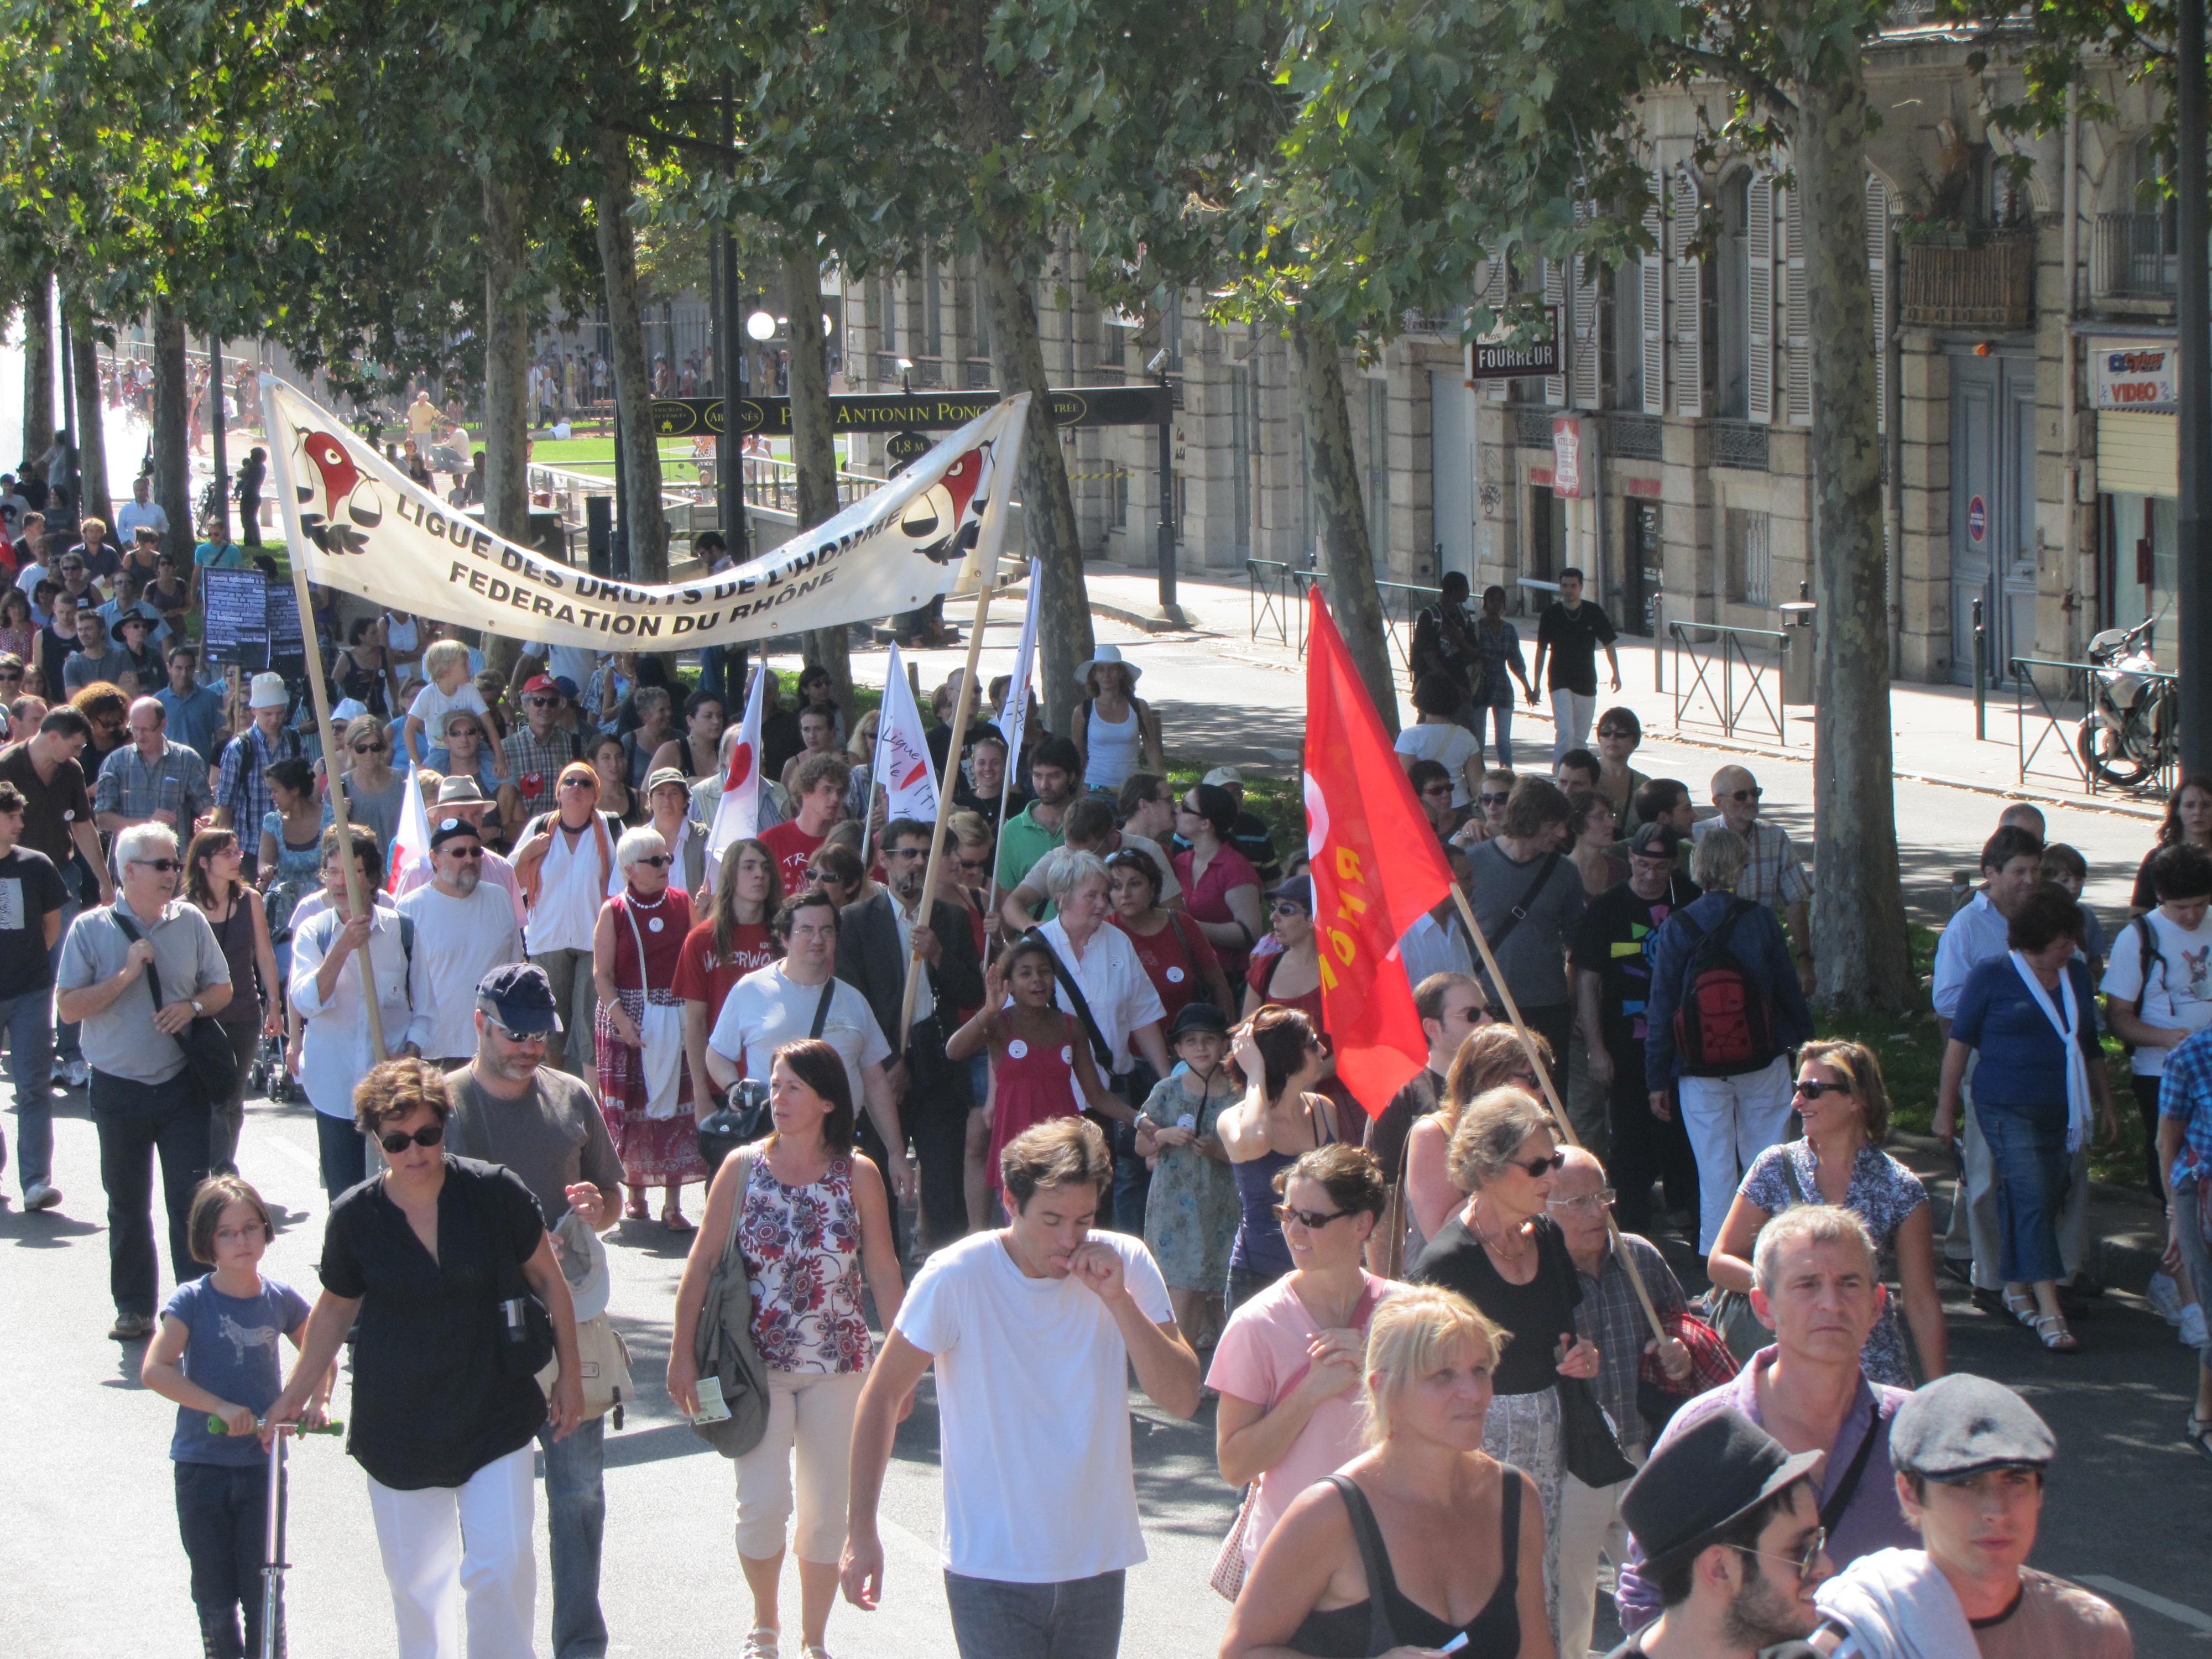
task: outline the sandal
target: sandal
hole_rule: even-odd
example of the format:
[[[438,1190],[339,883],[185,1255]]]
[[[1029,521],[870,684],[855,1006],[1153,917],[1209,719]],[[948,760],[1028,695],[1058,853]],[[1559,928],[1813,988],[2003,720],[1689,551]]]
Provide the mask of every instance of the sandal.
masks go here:
[[[2078,1341],[2068,1328],[2063,1316],[2049,1315],[2036,1318],[2033,1322],[2033,1329],[2045,1349],[2056,1352],[2072,1352],[2079,1351]]]
[[[662,1224],[668,1232],[678,1235],[688,1234],[696,1231],[696,1226],[678,1209],[672,1206],[664,1210],[661,1217]]]
[[[2038,1322],[2037,1306],[2032,1296],[2023,1293],[2008,1291],[2002,1293],[2002,1301],[2005,1311],[2021,1324],[2033,1328]]]
[[[2191,1415],[2189,1419],[2185,1437],[2207,1461],[2212,1461],[2212,1419],[2200,1419]]]

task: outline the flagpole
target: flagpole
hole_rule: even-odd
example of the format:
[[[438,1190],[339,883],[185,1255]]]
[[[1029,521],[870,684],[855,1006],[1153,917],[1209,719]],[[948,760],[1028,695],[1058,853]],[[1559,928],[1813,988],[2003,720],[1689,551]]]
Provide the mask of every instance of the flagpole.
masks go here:
[[[1450,894],[1480,956],[1484,967],[1530,1062],[1530,1068],[1552,1109],[1559,1133],[1571,1146],[1583,1147],[1530,1031],[1462,887],[1455,880],[1450,886]],[[1662,1342],[1671,1340],[1632,1256],[1620,1245],[1620,1231],[1609,1209],[1605,1215],[1609,1238],[1655,1336]]]
[[[887,659],[886,684],[884,698],[878,709],[878,731],[870,755],[870,781],[863,807],[863,835],[860,860],[864,874],[869,867],[875,793],[880,779],[880,753],[891,681],[897,676],[899,659],[896,641],[890,645]]]
[[[343,845],[341,860],[350,911],[374,921],[373,897],[367,896],[351,844],[350,823],[339,763],[343,752],[336,738],[305,565],[306,534],[300,523],[297,496],[290,472],[289,447],[279,440],[275,410],[268,393],[272,377],[263,376],[263,392],[270,459],[277,474],[288,538],[287,560],[291,572],[305,647],[309,689],[321,738],[326,783],[333,814]],[[371,962],[373,942],[357,953],[374,1064],[389,1058]]]
[[[988,915],[990,928],[995,934],[1000,929],[998,899],[997,857],[998,835],[1003,829],[1010,793],[1012,778],[1017,763],[1016,757],[1009,753],[1002,770],[1002,781],[997,822],[993,836]],[[1027,698],[1027,686],[1009,688],[1009,701],[1017,695]]]

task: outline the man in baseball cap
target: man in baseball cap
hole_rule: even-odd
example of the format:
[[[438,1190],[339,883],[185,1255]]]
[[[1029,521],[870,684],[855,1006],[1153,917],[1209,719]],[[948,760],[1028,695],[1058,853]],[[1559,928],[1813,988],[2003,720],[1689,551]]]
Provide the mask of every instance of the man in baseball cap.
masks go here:
[[[2036,1539],[2055,1437],[2038,1413],[2010,1388],[1981,1376],[1956,1372],[1925,1385],[1899,1409],[1890,1438],[1899,1500],[1909,1523],[1923,1535],[1922,1550],[1887,1549],[1862,1557],[1820,1588],[1816,1598],[1823,1620],[1815,1649],[1849,1659],[2131,1659],[2132,1643],[2125,1621],[2108,1602],[2073,1583],[2025,1566]]]
[[[1657,1583],[1664,1610],[1613,1652],[1613,1659],[1771,1659],[1812,1654],[1802,1640],[1817,1624],[1814,1588],[1832,1572],[1818,1506],[1816,1479],[1824,1452],[1791,1453],[1746,1415],[1732,1407],[1713,1413],[1656,1449],[1622,1496],[1621,1512],[1643,1554],[1644,1574]]]

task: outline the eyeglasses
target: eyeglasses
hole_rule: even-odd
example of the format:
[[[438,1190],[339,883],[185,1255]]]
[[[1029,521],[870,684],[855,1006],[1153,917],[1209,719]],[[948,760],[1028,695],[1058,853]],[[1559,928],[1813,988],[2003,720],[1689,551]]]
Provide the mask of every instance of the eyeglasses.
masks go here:
[[[963,857],[957,860],[958,867],[966,872],[980,872],[988,868],[988,857],[971,860]]]
[[[1810,1099],[1818,1100],[1830,1093],[1840,1093],[1849,1097],[1851,1087],[1848,1083],[1801,1080],[1795,1085],[1796,1094]]]
[[[403,1153],[410,1144],[426,1148],[439,1146],[445,1133],[443,1122],[434,1122],[424,1126],[411,1133],[395,1132],[379,1135],[379,1143],[386,1153],[395,1156]]]
[[[1736,1546],[1741,1553],[1788,1562],[1796,1567],[1800,1583],[1803,1583],[1812,1577],[1829,1536],[1826,1527],[1815,1527],[1801,1552],[1790,1554],[1759,1550],[1745,1546]]]
[[[485,850],[480,846],[459,847],[448,843],[437,849],[441,853],[461,860],[481,860]]]
[[[1523,1162],[1513,1161],[1511,1167],[1521,1170],[1533,1179],[1539,1179],[1547,1173],[1554,1173],[1563,1167],[1565,1160],[1564,1150],[1556,1150],[1548,1156]]]
[[[656,868],[664,868],[674,861],[666,854],[641,856],[633,860],[633,864],[647,866]]]
[[[1731,792],[1729,798],[1739,803],[1750,802],[1756,802],[1763,798],[1763,789],[1755,787],[1747,790],[1741,789]]]
[[[1270,914],[1276,916],[1303,917],[1310,914],[1304,908],[1292,903],[1278,903],[1271,907]]]
[[[1553,1197],[1547,1200],[1547,1210],[1555,1212],[1601,1212],[1610,1207],[1616,1197],[1615,1189],[1604,1188],[1595,1192],[1571,1198]]]
[[[883,859],[915,860],[927,859],[928,848],[889,848],[879,854]]]
[[[1469,1025],[1479,1024],[1489,1013],[1486,1006],[1469,1004],[1458,1007],[1449,1007],[1443,1011],[1442,1018],[1444,1022],[1455,1022]]]
[[[173,873],[183,867],[181,860],[175,859],[161,859],[157,860],[132,860],[127,861],[133,866],[150,868],[165,874]]]
[[[1285,1204],[1279,1204],[1273,1206],[1279,1221],[1284,1223],[1295,1222],[1303,1228],[1316,1231],[1352,1212],[1322,1212],[1295,1208]]]
[[[820,884],[848,885],[852,884],[846,878],[823,870],[810,868],[806,872],[808,878]]]
[[[487,1029],[495,1033],[502,1040],[513,1044],[544,1046],[549,1040],[550,1033],[544,1030],[522,1031],[513,1029],[487,1018]]]
[[[242,1228],[218,1228],[213,1235],[214,1243],[221,1246],[234,1246],[258,1238],[265,1238],[269,1231],[262,1223]]]
[[[1510,797],[1509,793],[1484,792],[1478,796],[1479,803],[1485,806],[1503,805],[1508,803]]]

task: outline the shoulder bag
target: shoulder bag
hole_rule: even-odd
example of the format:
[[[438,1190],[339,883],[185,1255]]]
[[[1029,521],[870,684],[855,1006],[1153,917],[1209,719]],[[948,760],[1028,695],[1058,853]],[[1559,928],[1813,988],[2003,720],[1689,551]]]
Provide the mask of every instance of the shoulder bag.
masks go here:
[[[625,1404],[636,1397],[628,1345],[603,1308],[598,1313],[574,1319],[585,1419],[611,1414],[615,1429],[623,1428]],[[604,1287],[607,1259],[604,1243],[573,1211],[552,1231],[556,1259],[582,1249],[592,1265],[586,1278],[595,1269]],[[538,1375],[538,1381],[549,1395],[560,1375],[557,1355]],[[564,1265],[563,1271],[574,1291],[579,1286]]]
[[[556,1346],[550,1314],[533,1291],[503,1238],[502,1221],[495,1196],[485,1183],[497,1179],[501,1171],[492,1166],[480,1165],[469,1175],[470,1197],[480,1246],[488,1251],[495,1275],[497,1319],[501,1336],[498,1347],[502,1375],[536,1378],[555,1363]],[[448,1180],[458,1171],[448,1169]]]
[[[1559,1403],[1564,1461],[1570,1473],[1589,1487],[1601,1488],[1630,1479],[1637,1470],[1620,1449],[1616,1428],[1595,1397],[1588,1380],[1554,1373],[1554,1390]],[[1548,1260],[1549,1268],[1570,1306],[1579,1298],[1574,1266],[1561,1238],[1539,1237],[1540,1260]]]
[[[1547,854],[1540,866],[1537,872],[1516,903],[1511,907],[1504,921],[1488,939],[1493,957],[1528,914],[1529,906],[1536,900],[1564,855],[1555,851]]]
[[[1747,1363],[1771,1341],[1772,1333],[1759,1320],[1747,1291],[1712,1290],[1706,1297],[1707,1322],[1718,1333],[1739,1365]],[[1790,1195],[1790,1207],[1808,1202],[1791,1160],[1785,1151],[1783,1159],[1783,1175]]]
[[[1081,988],[1041,928],[1033,927],[1024,937],[1042,942],[1052,957],[1055,979],[1068,995],[1088,1039],[1101,1073],[1112,1076],[1111,1051],[1091,1012]]]
[[[699,1376],[717,1378],[729,1416],[714,1422],[691,1422],[693,1431],[726,1459],[739,1458],[759,1444],[766,1432],[769,1404],[767,1372],[750,1334],[751,1300],[746,1265],[738,1242],[752,1157],[741,1152],[728,1236],[708,1283],[694,1340],[694,1354]]]
[[[707,1162],[715,1168],[730,1152],[767,1135],[773,1125],[767,1086],[755,1079],[743,1079],[729,1091],[738,1103],[725,1103],[698,1122],[697,1132]],[[833,975],[823,986],[808,1035],[817,1041],[826,1027],[837,981]]]
[[[230,1036],[214,1016],[197,1015],[173,1038],[184,1054],[185,1069],[202,1099],[209,1104],[228,1099],[238,1084],[238,1060]],[[132,943],[144,937],[118,902],[111,907],[115,923]],[[149,959],[144,970],[155,1011],[166,1005],[156,964]]]

